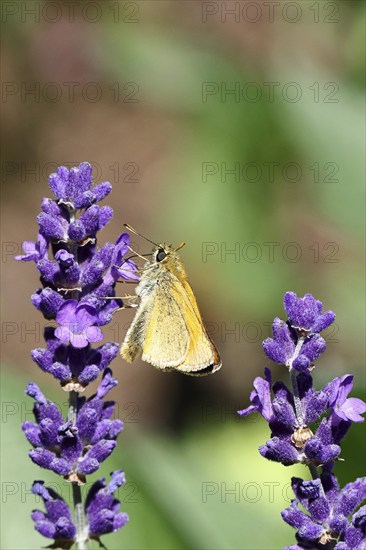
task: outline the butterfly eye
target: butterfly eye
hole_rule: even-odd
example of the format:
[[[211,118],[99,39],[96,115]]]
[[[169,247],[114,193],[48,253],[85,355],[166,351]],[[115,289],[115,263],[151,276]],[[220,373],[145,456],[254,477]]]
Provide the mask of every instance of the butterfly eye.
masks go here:
[[[156,256],[156,260],[159,262],[160,262],[166,258],[167,254],[163,248],[160,248]]]

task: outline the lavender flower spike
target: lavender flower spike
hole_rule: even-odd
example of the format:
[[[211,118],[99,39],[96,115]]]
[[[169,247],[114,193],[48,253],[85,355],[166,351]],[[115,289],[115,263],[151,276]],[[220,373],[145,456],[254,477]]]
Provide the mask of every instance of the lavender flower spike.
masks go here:
[[[16,256],[17,260],[34,262],[40,274],[41,287],[34,292],[31,299],[33,304],[45,318],[56,322],[56,328],[49,326],[44,331],[46,346],[32,350],[32,360],[45,372],[52,375],[69,394],[69,406],[67,418],[63,417],[57,405],[46,398],[35,383],[28,384],[26,393],[35,400],[33,409],[35,422],[26,421],[22,427],[26,437],[33,448],[28,454],[34,463],[63,477],[73,485],[74,520],[67,504],[55,493],[40,481],[34,483],[32,491],[43,498],[46,512],[35,510],[32,515],[36,530],[44,536],[54,540],[52,547],[69,549],[75,544],[79,550],[87,548],[87,541],[121,528],[127,522],[127,515],[118,512],[119,505],[112,493],[125,481],[121,471],[115,472],[107,486],[102,479],[92,487],[84,508],[80,487],[89,475],[97,471],[103,461],[107,459],[116,446],[116,439],[123,426],[120,420],[112,418],[115,403],[103,400],[117,382],[108,366],[118,353],[118,343],[107,342],[97,347],[93,346],[103,340],[103,333],[100,327],[110,322],[115,311],[122,305],[122,301],[115,297],[115,286],[119,278],[134,281],[138,280],[136,264],[125,257],[129,250],[129,236],[125,233],[119,236],[114,244],[108,243],[101,247],[97,246],[97,234],[110,220],[113,214],[111,207],[97,205],[111,192],[111,184],[107,181],[93,187],[91,164],[84,162],[71,169],[61,166],[49,179],[50,187],[56,199],[43,198],[40,213],[37,218],[39,226],[38,242],[26,241],[23,245],[24,255]],[[88,398],[79,396],[100,374],[102,378],[96,394]]]
[[[113,378],[110,370],[106,369],[103,380],[100,385],[96,396],[92,397],[87,400],[77,397],[77,415],[76,426],[63,418],[57,406],[46,399],[36,384],[29,384],[27,388],[27,394],[35,398],[34,413],[36,423],[27,421],[22,425],[25,435],[34,448],[29,454],[31,459],[41,467],[62,475],[68,480],[81,484],[85,482],[85,476],[94,472],[113,450],[116,444],[115,439],[124,426],[120,420],[111,420],[114,410],[114,402],[104,402],[103,397],[116,385],[117,380]]]
[[[265,369],[265,379],[258,377],[254,380],[254,389],[250,396],[251,406],[238,412],[242,417],[258,411],[268,423],[271,432],[269,440],[259,448],[260,454],[267,459],[281,463],[287,467],[298,462],[308,467],[312,477],[311,481],[292,477],[292,487],[296,497],[288,508],[282,512],[283,520],[296,529],[297,544],[285,548],[289,550],[366,550],[366,505],[356,510],[366,498],[366,477],[358,479],[340,490],[333,468],[341,452],[341,442],[354,422],[364,422],[362,415],[366,412],[366,403],[360,399],[348,396],[353,386],[353,376],[349,374],[335,378],[320,390],[315,390],[310,372],[314,367],[315,361],[326,348],[325,340],[318,334],[334,321],[335,315],[330,311],[322,314],[322,303],[309,294],[299,299],[294,292],[287,292],[284,297],[284,304],[288,317],[287,323],[276,317],[272,326],[273,338],[267,338],[263,343],[264,352],[272,361],[287,366],[290,376],[291,388],[279,381],[272,384],[270,369]]]

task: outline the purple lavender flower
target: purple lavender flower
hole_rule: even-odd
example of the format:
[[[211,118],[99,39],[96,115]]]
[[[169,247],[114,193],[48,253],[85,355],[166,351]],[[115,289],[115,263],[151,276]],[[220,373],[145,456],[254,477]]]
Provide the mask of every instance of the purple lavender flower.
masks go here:
[[[314,548],[321,548],[333,541],[338,541],[334,548],[338,549],[361,549],[362,542],[366,547],[366,523],[365,506],[356,513],[354,512],[366,497],[366,478],[360,478],[339,490],[338,482],[335,475],[330,471],[324,470],[320,478],[308,481],[298,478],[292,478],[292,487],[296,497],[288,508],[281,513],[285,522],[297,529],[296,537],[301,548],[306,548],[310,544]],[[303,512],[299,507],[299,505],[308,512]],[[297,548],[292,546],[287,548]]]
[[[136,271],[136,267],[132,260],[124,259],[129,250],[130,240],[129,234],[123,233],[118,238],[115,244],[110,264],[110,268],[103,279],[104,285],[109,285],[115,283],[120,278],[127,280],[132,280],[137,281],[138,277]]]
[[[277,382],[271,386],[271,372],[266,368],[265,379],[257,377],[254,382],[255,390],[250,394],[251,406],[238,412],[242,416],[246,416],[254,412],[259,412],[268,423],[271,430],[271,438],[259,450],[262,456],[270,460],[289,465],[297,463],[320,465],[326,463],[332,462],[337,458],[341,451],[339,444],[341,440],[346,434],[350,425],[349,421],[336,423],[332,416],[327,419],[323,419],[317,429],[313,432],[309,425],[317,423],[325,411],[331,407],[333,398],[330,394],[329,385],[319,391],[313,389],[313,380],[310,374],[303,373],[298,376],[298,395],[302,413],[301,419],[297,415],[294,396],[283,382]],[[357,398],[355,402],[358,410],[365,412],[366,404]],[[359,421],[364,421],[361,416]]]
[[[103,338],[103,334],[100,328],[94,325],[98,319],[96,310],[92,306],[85,304],[78,304],[78,300],[68,300],[59,308],[56,319],[60,326],[55,330],[55,336],[63,343],[72,343],[73,347],[78,348],[86,347],[90,343],[100,342]]]
[[[275,318],[273,325],[273,338],[267,338],[263,343],[264,352],[273,361],[288,367],[291,381],[291,389],[282,382],[273,383],[270,369],[265,368],[265,378],[255,377],[254,388],[250,395],[251,406],[238,412],[242,417],[258,411],[268,423],[271,431],[271,438],[259,448],[261,456],[288,466],[299,462],[309,467],[313,479],[308,481],[293,477],[292,484],[296,499],[282,514],[284,520],[296,529],[297,544],[286,548],[290,550],[320,550],[331,549],[344,550],[349,549],[366,550],[366,506],[355,511],[366,497],[366,478],[360,478],[340,491],[332,469],[341,452],[340,444],[353,422],[364,422],[362,414],[366,412],[366,404],[360,399],[348,397],[353,385],[353,376],[348,374],[334,379],[320,390],[315,390],[310,372],[314,367],[314,361],[325,351],[326,343],[319,333],[330,325],[336,317],[332,311],[322,313],[322,303],[309,294],[299,299],[294,292],[286,292],[284,302],[288,322]],[[307,513],[300,509],[300,504]],[[320,476],[317,468],[321,468]]]
[[[89,490],[85,503],[85,514],[87,521],[85,528],[85,540],[97,540],[102,547],[101,536],[121,529],[128,521],[128,514],[119,512],[120,503],[113,495],[125,482],[125,477],[122,470],[117,470],[111,474],[111,479],[109,483],[105,484],[105,478],[101,478],[93,484]],[[72,520],[70,508],[54,490],[45,487],[44,482],[36,480],[32,487],[32,493],[42,498],[46,511],[34,510],[32,516],[36,530],[45,537],[55,540],[52,547],[63,548],[69,550],[76,541],[77,530]]]
[[[123,427],[121,420],[111,420],[114,410],[114,403],[102,401],[106,394],[117,384],[117,380],[113,378],[110,370],[106,368],[102,382],[95,396],[88,399],[78,398],[76,410],[77,414],[76,424],[64,419],[56,405],[47,400],[36,384],[32,383],[28,384],[26,393],[35,399],[35,404],[33,410],[36,423],[28,421],[23,424],[23,430],[28,440],[35,447],[29,454],[32,460],[41,467],[51,470],[60,475],[65,476],[68,480],[83,483],[86,476],[96,471],[100,465],[112,452],[116,444],[115,439]]]
[[[80,485],[85,482],[86,476],[98,470],[101,464],[112,452],[116,445],[116,439],[123,426],[122,421],[112,419],[114,403],[103,399],[117,382],[107,367],[118,353],[118,343],[109,342],[93,348],[104,337],[100,327],[110,322],[114,313],[122,304],[122,300],[115,297],[115,286],[119,278],[134,281],[138,280],[136,265],[126,255],[129,250],[129,236],[125,233],[119,236],[114,244],[108,243],[101,247],[97,246],[97,234],[111,219],[113,212],[110,207],[97,205],[111,192],[111,184],[107,181],[93,187],[91,165],[85,162],[69,170],[61,166],[48,180],[57,200],[43,199],[38,217],[39,231],[38,242],[28,241],[23,243],[24,255],[16,256],[17,260],[34,262],[40,274],[41,287],[32,294],[32,304],[49,320],[56,320],[57,327],[46,327],[44,334],[47,347],[32,350],[32,360],[44,371],[52,375],[69,394],[69,417],[64,418],[56,404],[47,399],[35,383],[28,384],[26,393],[35,399],[34,410],[35,421],[23,423],[23,431],[33,447],[29,454],[33,462],[64,477],[73,484],[73,496],[76,513],[74,526],[67,505],[54,493],[44,487],[42,482],[35,482],[33,492],[42,496],[46,507],[46,513],[35,511],[32,516],[37,530],[44,535],[55,540],[54,547],[70,548],[74,542],[83,549],[87,540],[118,529],[127,521],[125,514],[118,514],[119,503],[112,496],[114,490],[125,481],[121,471],[116,472],[107,486],[101,481],[88,500],[88,509],[83,512]],[[103,377],[96,394],[87,399],[79,395],[100,373]],[[90,521],[90,531],[83,528],[85,513]]]
[[[24,241],[22,247],[23,247],[24,255],[19,255],[15,257],[16,260],[25,261],[34,261],[36,262],[45,258],[47,254],[48,243],[45,238],[39,233],[37,242],[31,241]]]
[[[271,400],[271,373],[270,369],[266,368],[265,371],[265,380],[260,377],[256,377],[253,384],[255,389],[251,392],[250,396],[250,400],[253,404],[247,408],[242,410],[238,411],[238,414],[242,416],[247,416],[252,413],[257,411],[266,419],[264,420],[270,421],[273,416],[273,412]]]

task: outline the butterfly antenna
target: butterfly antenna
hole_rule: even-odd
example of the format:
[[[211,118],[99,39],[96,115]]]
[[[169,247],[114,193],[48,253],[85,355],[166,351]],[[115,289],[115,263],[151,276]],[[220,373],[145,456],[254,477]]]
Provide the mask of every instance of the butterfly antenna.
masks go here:
[[[186,243],[184,242],[180,243],[179,246],[174,250],[177,251],[184,247]]]
[[[127,244],[127,247],[130,251],[134,253],[134,255],[144,260],[146,260],[145,255],[142,255],[140,254],[129,246]]]
[[[124,223],[124,226],[130,231],[149,242],[155,246],[158,246],[158,244],[149,239],[143,235],[137,232],[133,227],[126,223]]]

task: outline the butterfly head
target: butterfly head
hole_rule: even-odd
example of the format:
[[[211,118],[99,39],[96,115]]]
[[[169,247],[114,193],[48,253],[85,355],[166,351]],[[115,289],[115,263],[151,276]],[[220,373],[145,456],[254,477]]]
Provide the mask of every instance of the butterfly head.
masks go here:
[[[151,263],[162,268],[165,268],[176,273],[177,274],[184,271],[181,261],[177,252],[183,245],[183,244],[176,248],[172,247],[172,245],[168,245],[164,243],[158,245],[153,249],[152,254],[152,261]]]
[[[173,251],[172,247],[169,247],[165,244],[161,244],[157,246],[153,249],[152,255],[153,261],[160,264],[161,263],[163,264],[168,262],[170,258],[170,256]]]

